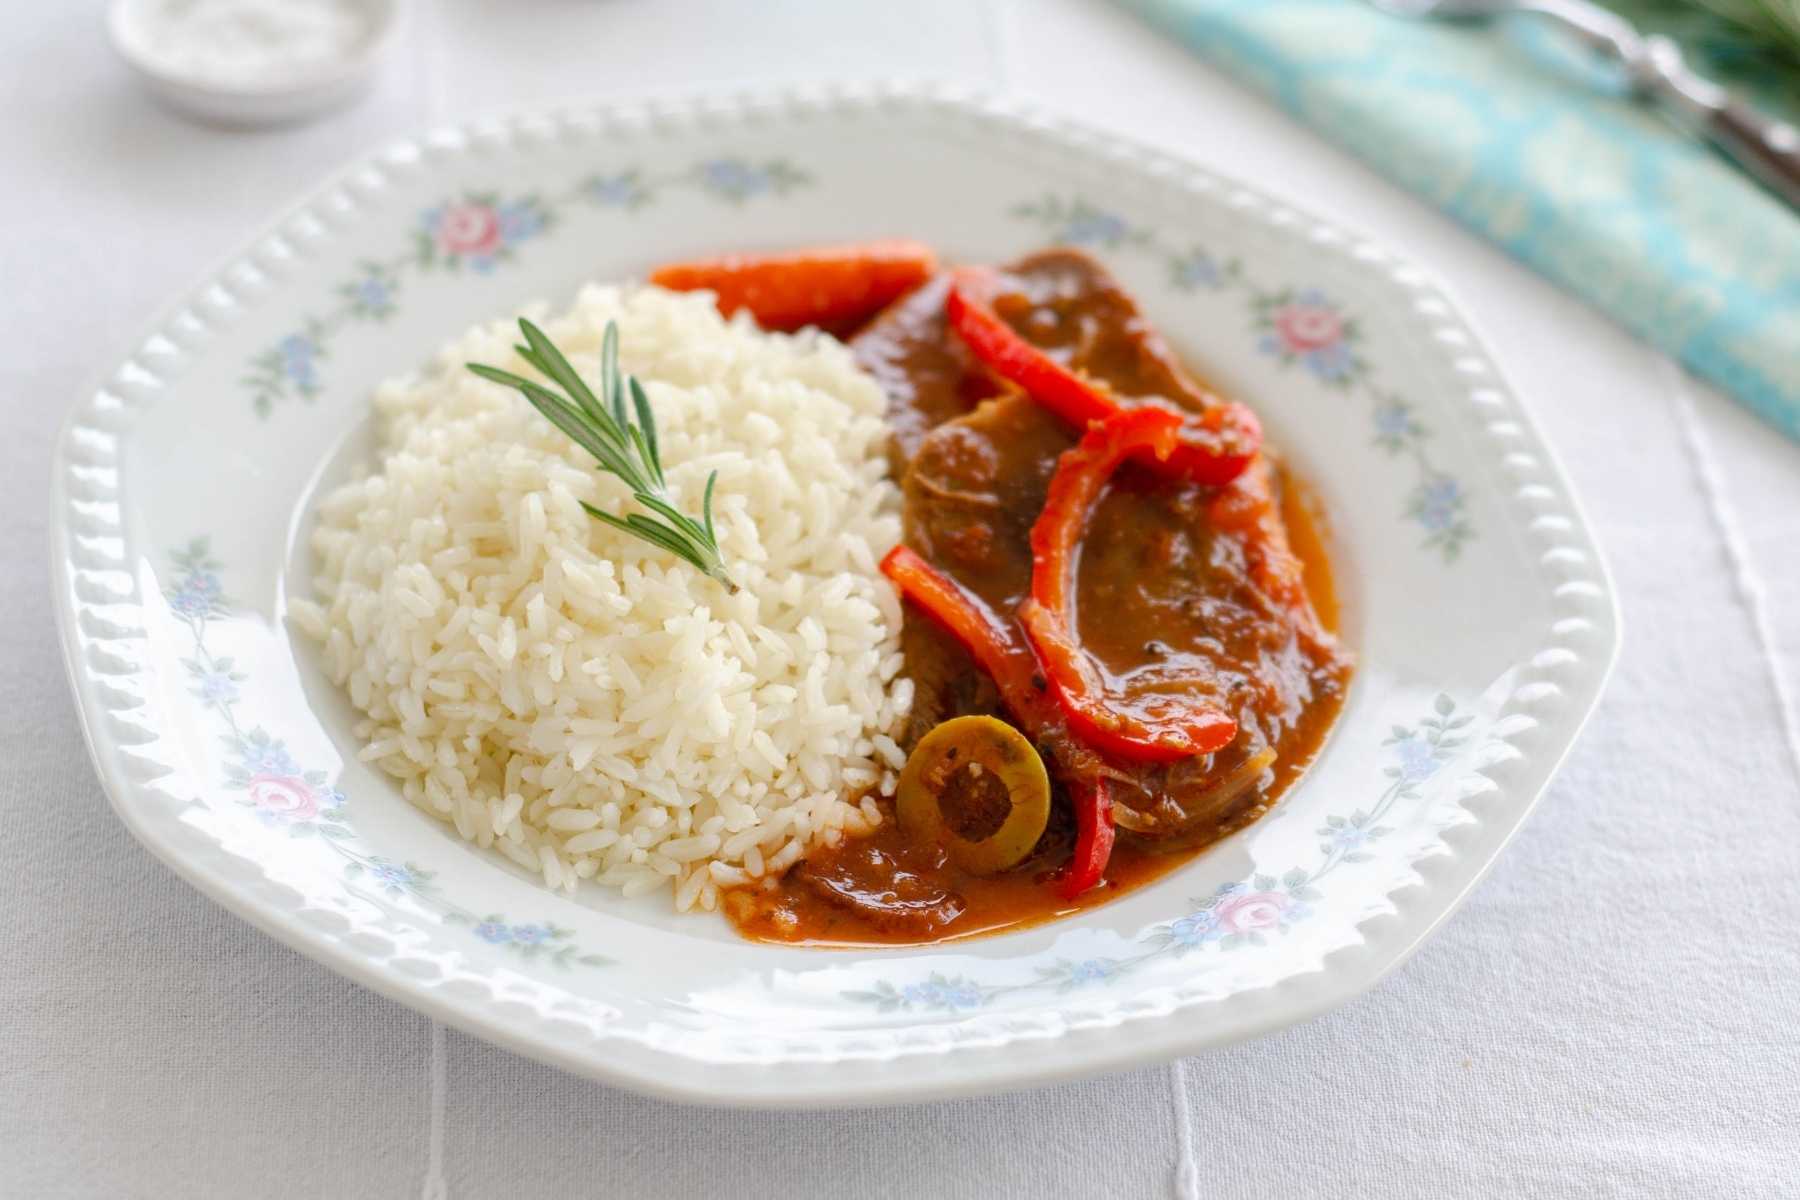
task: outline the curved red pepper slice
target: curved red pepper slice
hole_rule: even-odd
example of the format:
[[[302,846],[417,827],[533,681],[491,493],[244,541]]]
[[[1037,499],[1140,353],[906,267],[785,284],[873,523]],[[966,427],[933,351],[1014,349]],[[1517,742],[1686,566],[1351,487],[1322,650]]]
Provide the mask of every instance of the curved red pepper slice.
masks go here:
[[[1014,717],[1030,730],[1042,730],[1050,719],[1049,704],[1034,681],[1038,666],[1031,652],[983,602],[904,545],[897,545],[883,558],[880,567],[905,596],[939,621],[962,643],[993,680]],[[1101,882],[1114,844],[1114,823],[1108,783],[1104,777],[1072,781],[1069,790],[1077,821],[1077,842],[1070,862],[1055,882],[1061,897],[1071,900]]]
[[[1033,400],[1078,429],[1128,409],[1109,389],[1089,380],[1060,363],[1022,337],[995,313],[992,301],[999,288],[999,275],[987,268],[965,267],[956,269],[946,308],[949,322],[979,359],[997,374],[1022,388]],[[1143,459],[1160,470],[1210,485],[1228,484],[1246,469],[1261,446],[1261,426],[1254,414],[1241,403],[1226,402],[1198,414],[1182,412],[1181,438],[1162,460]]]
[[[1171,454],[1183,425],[1180,416],[1158,407],[1126,409],[1089,428],[1077,445],[1061,457],[1043,508],[1029,535],[1034,558],[1031,595],[1020,608],[1020,618],[1071,731],[1099,752],[1127,761],[1170,762],[1223,748],[1237,735],[1237,722],[1223,711],[1166,696],[1126,711],[1108,701],[1099,671],[1073,635],[1073,584],[1075,556],[1089,515],[1110,478],[1126,458],[1146,453],[1159,460]]]
[[[1065,899],[1074,899],[1101,882],[1114,844],[1115,828],[1108,782],[1104,776],[1077,783],[1070,788],[1077,821],[1077,840],[1070,862],[1057,882],[1058,894]]]
[[[1038,666],[1030,648],[1015,633],[1010,622],[1003,622],[983,601],[904,545],[897,545],[882,560],[879,567],[904,595],[932,616],[968,649],[980,667],[992,678],[1006,706],[1028,731],[1040,731],[1049,719],[1049,702],[1035,681]]]

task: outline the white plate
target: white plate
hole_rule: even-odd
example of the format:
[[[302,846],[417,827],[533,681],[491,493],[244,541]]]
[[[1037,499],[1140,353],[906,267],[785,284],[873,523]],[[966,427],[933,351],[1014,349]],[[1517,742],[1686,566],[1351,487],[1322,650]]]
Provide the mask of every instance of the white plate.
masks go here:
[[[1526,816],[1596,701],[1619,643],[1617,610],[1599,554],[1548,448],[1467,327],[1427,276],[1365,240],[1200,169],[1037,115],[927,90],[890,89],[547,113],[474,125],[398,145],[330,181],[169,315],[70,417],[56,464],[55,587],[68,663],[99,771],[120,815],[143,842],[210,897],[333,969],[443,1021],[533,1056],[641,1091],[707,1103],[795,1105],[890,1102],[1033,1084],[1195,1052],[1313,1016],[1370,987],[1453,909]],[[538,297],[564,303],[583,279],[629,276],[673,255],[890,234],[921,236],[955,257],[992,261],[1056,239],[1087,245],[1114,267],[1190,361],[1255,406],[1332,513],[1349,640],[1361,664],[1343,715],[1317,765],[1269,817],[1156,884],[1067,922],[946,948],[830,951],[746,944],[716,917],[671,915],[666,895],[628,904],[609,894],[555,895],[406,805],[388,781],[356,762],[349,710],[283,616],[286,596],[307,586],[303,531],[317,482],[363,451],[371,386],[425,361],[451,334]]]

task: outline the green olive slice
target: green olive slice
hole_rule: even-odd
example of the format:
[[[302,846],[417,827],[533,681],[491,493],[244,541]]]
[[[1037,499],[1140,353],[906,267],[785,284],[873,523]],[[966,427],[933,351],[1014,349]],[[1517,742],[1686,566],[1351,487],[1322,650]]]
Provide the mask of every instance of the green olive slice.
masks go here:
[[[960,867],[974,874],[994,874],[1016,865],[1030,853],[1045,829],[1050,809],[1050,784],[1043,762],[1028,738],[1005,722],[989,716],[963,716],[938,724],[917,743],[905,765],[898,783],[896,806],[902,829],[914,840],[940,843]]]

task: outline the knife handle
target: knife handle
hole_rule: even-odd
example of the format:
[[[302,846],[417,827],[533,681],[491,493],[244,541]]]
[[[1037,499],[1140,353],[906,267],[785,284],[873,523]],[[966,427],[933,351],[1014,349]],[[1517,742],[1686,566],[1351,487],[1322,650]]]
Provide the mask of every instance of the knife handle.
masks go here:
[[[1705,131],[1710,140],[1796,210],[1800,212],[1800,130],[1788,123],[1770,118],[1736,98],[1730,98],[1708,117]]]

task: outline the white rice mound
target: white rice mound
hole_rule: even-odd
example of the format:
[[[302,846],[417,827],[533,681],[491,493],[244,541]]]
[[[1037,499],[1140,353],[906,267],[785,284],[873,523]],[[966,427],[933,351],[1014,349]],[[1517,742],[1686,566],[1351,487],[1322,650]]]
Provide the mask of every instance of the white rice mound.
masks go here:
[[[314,532],[316,601],[293,601],[295,624],[322,643],[327,670],[361,712],[362,756],[399,780],[407,800],[567,892],[586,878],[636,896],[669,886],[677,909],[715,908],[719,890],[779,874],[814,847],[871,830],[881,818],[870,793],[891,794],[900,756],[891,736],[911,704],[912,684],[900,676],[900,604],[876,563],[899,538],[898,491],[885,476],[883,395],[838,342],[810,334],[778,336],[717,316],[708,295],[590,285],[567,314],[539,322],[592,383],[606,320],[619,322],[622,367],[646,385],[676,506],[696,515],[708,471],[719,471],[714,507],[725,561],[741,590],[735,595],[667,552],[589,518],[578,500],[621,515],[634,510],[628,491],[514,392],[471,375],[462,364],[473,360],[533,374],[513,352],[515,321],[478,326],[445,348],[429,370],[379,387],[379,469],[325,499]]]

